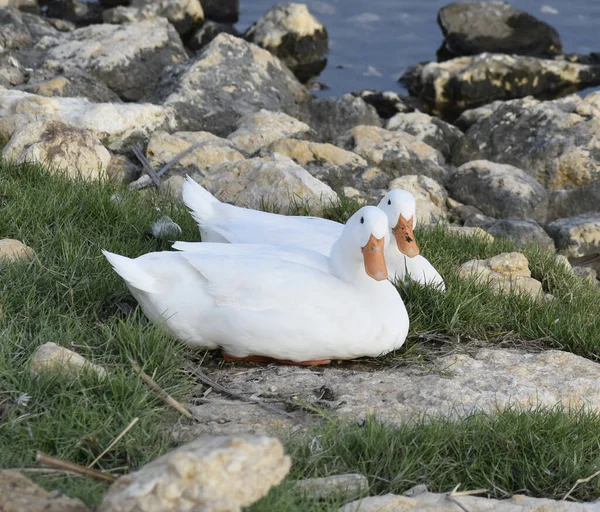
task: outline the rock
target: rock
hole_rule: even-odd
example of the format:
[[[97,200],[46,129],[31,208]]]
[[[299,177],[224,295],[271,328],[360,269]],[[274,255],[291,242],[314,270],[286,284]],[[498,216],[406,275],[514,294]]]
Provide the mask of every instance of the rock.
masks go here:
[[[33,372],[37,374],[41,374],[48,370],[52,370],[62,369],[76,375],[86,371],[94,372],[99,378],[105,378],[107,374],[105,369],[100,366],[90,363],[82,356],[70,350],[51,342],[48,342],[38,347],[32,357],[30,363],[30,367]]]
[[[203,173],[220,164],[239,162],[245,160],[244,156],[234,148],[232,143],[207,132],[177,132],[171,135],[163,131],[153,133],[147,146],[146,155],[151,165],[157,170],[191,146],[197,144],[203,144],[184,156],[171,166],[167,172],[167,176],[179,176],[184,177],[188,174]]]
[[[479,54],[484,52],[540,56],[551,56],[561,52],[562,46],[559,34],[553,27],[525,12],[517,10],[508,3],[500,2],[471,2],[467,3],[452,3],[441,8],[438,13],[438,22],[445,38],[442,48],[450,57]]]
[[[94,134],[84,129],[73,127],[59,121],[39,121],[25,125],[17,130],[3,150],[4,158],[18,162],[38,162],[48,165],[52,169],[61,172],[66,171],[69,176],[74,178],[79,177],[91,179],[101,177],[110,164],[111,155]]]
[[[480,227],[495,238],[500,237],[504,237],[520,246],[524,246],[530,244],[534,244],[551,251],[555,251],[554,242],[539,224],[532,220],[504,219],[497,220],[483,215],[473,215],[465,221],[465,226],[473,226]]]
[[[453,221],[464,222],[472,216],[475,215],[484,215],[478,208],[470,205],[465,205],[449,197],[448,197],[446,201],[446,206],[449,212],[450,216],[450,221],[453,222]]]
[[[574,95],[562,100],[541,102],[529,98],[506,102],[497,107],[490,115],[481,119],[468,129],[464,138],[457,144],[453,156],[453,163],[457,165],[474,160],[483,159],[516,166],[530,174],[547,189],[560,189],[571,188],[600,180],[600,110],[596,116],[592,98],[581,99]]]
[[[322,142],[332,142],[341,134],[359,125],[381,126],[381,121],[375,109],[361,98],[348,94],[337,98],[325,98],[313,99],[308,105],[308,113],[305,118],[299,118],[316,131],[318,139]]]
[[[570,189],[553,190],[549,192],[548,197],[549,201],[548,206],[548,220],[552,220],[560,218],[575,216],[582,214],[595,212],[600,213],[600,181],[596,181],[591,183]]]
[[[309,11],[306,4],[294,3],[289,2],[275,5],[262,17],[245,32],[244,37],[248,40],[271,52],[283,61],[288,68],[292,70],[301,81],[305,82],[312,77],[317,76],[324,68],[327,61],[325,57],[328,50],[328,35],[325,28]]]
[[[381,91],[366,90],[353,93],[354,96],[361,97],[367,103],[373,106],[376,110],[379,116],[384,119],[388,119],[399,113],[406,113],[425,110],[425,106],[421,101],[413,97],[400,95],[392,91]]]
[[[336,145],[356,153],[366,159],[369,164],[377,166],[389,174],[390,178],[419,173],[444,183],[447,172],[443,156],[436,150],[407,133],[400,131],[391,131],[373,126],[357,126],[347,132],[338,139]]]
[[[29,79],[26,84],[20,85],[16,89],[38,95],[49,97],[84,97],[93,102],[104,103],[121,103],[120,97],[103,83],[86,72],[76,68],[59,64],[55,67],[32,70],[29,74]]]
[[[31,261],[35,255],[33,249],[17,240],[4,238],[0,240],[0,260],[11,262],[22,261]]]
[[[502,293],[507,293],[511,291],[528,295],[535,299],[544,298],[541,282],[531,278],[531,273],[528,266],[530,264],[524,254],[516,252],[510,253],[502,253],[486,260],[472,260],[462,264],[459,270],[459,275],[464,278],[475,277],[477,282],[489,284],[494,289]]]
[[[125,512],[218,511],[240,511],[267,494],[270,488],[280,483],[289,471],[291,463],[279,440],[264,436],[237,436],[233,437],[201,437],[190,443],[180,447],[153,461],[137,471],[121,477],[109,488],[98,512]]]
[[[242,162],[228,163],[214,167],[202,178],[193,177],[218,198],[222,201],[254,209],[263,209],[266,205],[282,214],[287,213],[291,201],[298,201],[302,204],[306,203],[312,212],[317,216],[322,210],[323,206],[337,199],[336,193],[327,185],[313,177],[304,169],[296,164],[290,159],[281,155],[276,154],[270,157],[253,158]]]
[[[167,18],[181,36],[188,35],[204,23],[204,13],[201,5],[198,0],[162,0],[159,2],[155,2],[148,0],[134,0],[127,6],[118,6],[103,12],[103,19],[105,23],[123,24],[129,22],[139,22],[156,18],[161,17]]]
[[[276,141],[282,139],[292,137],[297,137],[302,138],[310,134],[311,130],[308,125],[281,112],[272,112],[262,109],[260,111],[250,114],[239,119],[236,124],[237,129],[227,137],[238,149],[249,154],[253,154]]]
[[[55,492],[50,493],[43,489],[19,472],[7,470],[0,470],[0,509],[4,512],[86,512],[89,510],[80,500],[70,498]]]
[[[207,45],[221,33],[226,33],[237,37],[241,37],[241,35],[233,25],[229,24],[215,22],[209,20],[188,39],[186,43],[189,49],[195,51],[200,49]]]
[[[39,14],[40,10],[36,0],[0,0],[0,7],[4,8],[5,7],[14,8],[18,10],[35,14]]]
[[[460,226],[448,225],[448,232],[457,234],[459,236],[478,237],[489,243],[494,242],[494,237],[481,228],[477,227]]]
[[[160,186],[160,190],[170,196],[174,199],[181,202],[183,199],[183,186],[186,180],[181,176],[177,175],[173,175],[163,182],[162,182]]]
[[[207,18],[215,21],[227,23],[237,23],[239,17],[240,5],[240,0],[201,0],[201,3]]]
[[[141,172],[141,167],[133,163],[129,158],[124,155],[117,155],[112,155],[110,163],[107,169],[107,175],[116,182],[128,184],[136,180],[139,176]]]
[[[136,23],[127,23],[120,25],[100,24],[78,29],[59,38],[45,38],[37,44],[36,49],[44,50],[47,59],[52,59],[81,68],[102,81],[122,98],[129,101],[136,101],[149,94],[153,89],[163,68],[167,65],[187,60],[187,56],[177,32],[165,18],[156,18]]]
[[[314,478],[298,480],[295,484],[296,489],[300,490],[312,499],[324,499],[337,498],[346,500],[353,499],[369,490],[369,483],[367,478],[361,474],[342,474],[319,478]]]
[[[488,117],[499,107],[506,103],[503,101],[498,100],[477,108],[466,110],[454,121],[454,125],[464,132],[479,121]],[[522,101],[526,102],[528,101],[532,103],[536,101],[531,97],[526,97]]]
[[[447,512],[485,512],[489,511],[500,512],[520,512],[531,511],[558,512],[592,512],[598,509],[598,505],[593,503],[581,503],[529,497],[524,495],[514,495],[510,498],[501,500],[475,496],[456,496],[450,497],[452,493],[437,493],[425,492],[413,497],[402,496],[391,494],[367,498],[347,504],[340,508],[338,512],[404,512],[408,511]]]
[[[548,198],[544,187],[532,177],[520,169],[509,165],[499,164],[484,160],[476,160],[464,164],[453,173],[448,183],[449,192],[455,198],[463,203],[475,206],[488,216],[500,218],[521,219],[532,219],[544,223],[547,213]]]
[[[33,39],[20,11],[14,8],[10,8],[0,7],[0,25],[2,29],[0,32],[0,50],[17,49],[25,48],[33,44]]]
[[[30,75],[29,71],[23,67],[10,51],[0,51],[0,87],[10,88],[21,85],[27,81]]]
[[[68,21],[78,26],[84,26],[97,23],[102,23],[102,8],[98,2],[87,2],[79,0],[48,0],[45,6],[45,15],[50,17]]]
[[[546,225],[546,230],[550,236],[554,239],[556,246],[560,253],[570,258],[576,258],[590,254],[600,252],[600,213],[589,213],[577,216],[558,219]]]
[[[410,93],[418,97],[427,104],[432,114],[452,121],[466,110],[478,107],[496,100],[507,100],[532,96],[548,99],[600,84],[600,67],[596,66],[514,55],[484,53],[476,56],[460,57],[441,63],[434,62],[419,64],[408,69],[399,79],[408,89]]]
[[[107,148],[115,151],[128,150],[132,144],[146,141],[151,133],[162,128],[171,127],[171,114],[166,108],[156,105],[136,104],[93,103],[83,98],[48,98],[13,90],[0,90],[0,134],[9,137],[20,127],[39,120],[56,120],[77,128],[88,130],[96,135]]]
[[[436,223],[441,219],[446,219],[448,212],[446,208],[447,194],[446,190],[436,181],[424,175],[406,175],[391,181],[389,185],[389,189],[398,188],[403,189],[409,192],[414,196],[416,201],[417,223],[427,225]]]
[[[181,227],[168,216],[164,216],[156,220],[149,229],[148,234],[154,238],[161,240],[175,241],[181,235],[182,231]]]
[[[179,130],[193,131],[202,130],[225,136],[235,130],[235,123],[244,115],[264,109],[275,112],[280,111],[295,117],[300,108],[298,104],[308,100],[309,93],[282,63],[265,50],[230,35],[221,33],[203,50],[193,62],[168,68],[163,72],[160,84],[153,97],[156,102],[174,109]]]
[[[209,377],[228,389],[246,396],[260,396],[272,402],[286,402],[293,397],[301,403],[327,408],[329,415],[341,421],[354,421],[371,415],[384,424],[404,426],[408,422],[419,422],[426,418],[439,417],[464,419],[465,415],[478,411],[494,414],[507,408],[518,410],[540,407],[589,408],[596,413],[600,408],[600,365],[596,362],[558,349],[526,354],[525,350],[485,348],[462,353],[440,355],[422,365],[381,368],[374,374],[373,369],[359,364],[326,367],[317,372],[287,367],[245,367],[243,374],[237,366],[216,368],[209,371]],[[294,424],[310,425],[314,418],[296,411],[293,420],[255,406],[228,400],[219,394],[220,401],[190,406],[198,423],[188,432],[191,436],[209,432],[239,432],[273,430],[279,431]],[[313,390],[326,386],[334,392],[335,402],[320,400]]]
[[[408,133],[412,135],[418,140],[438,150],[448,162],[451,158],[452,150],[459,140],[463,138],[463,133],[457,128],[439,119],[420,112],[407,113],[397,114],[387,121],[385,128],[392,131],[400,130]]]
[[[575,266],[572,268],[574,274],[582,278],[590,280],[592,282],[596,282],[598,275],[596,270],[590,267],[584,266]]]

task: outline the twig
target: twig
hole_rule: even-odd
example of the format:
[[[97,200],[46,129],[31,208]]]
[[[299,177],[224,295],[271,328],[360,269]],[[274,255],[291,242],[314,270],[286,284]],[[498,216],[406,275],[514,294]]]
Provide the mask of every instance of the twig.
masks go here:
[[[139,421],[139,417],[135,417],[130,423],[109,445],[101,454],[96,457],[93,462],[88,465],[88,468],[92,468],[101,458],[117,444],[120,439],[126,435],[129,430]]]
[[[468,508],[467,508],[456,499],[451,494],[446,496],[448,500],[452,501],[454,503],[458,506],[465,512],[470,512]]]
[[[36,458],[37,462],[45,466],[66,471],[74,472],[80,474],[103,480],[110,482],[113,482],[118,478],[114,476],[104,472],[89,468],[73,463],[54,458],[41,452],[38,452]]]
[[[562,501],[565,501],[571,494],[576,488],[579,484],[586,483],[593,479],[594,478],[600,475],[600,470],[586,478],[582,479],[578,479],[572,487],[562,499]]]
[[[133,359],[129,358],[130,361],[134,370],[139,376],[152,390],[156,392],[161,400],[184,416],[189,419],[193,419],[193,415],[189,410],[163,390],[151,377],[147,375]]]
[[[135,155],[141,163],[144,170],[148,175],[156,186],[159,187],[161,183],[160,178],[156,172],[149,163],[143,154],[139,147],[134,146],[132,149]]]
[[[283,415],[287,417],[294,418],[295,416],[284,410],[255,398],[242,395],[232,391],[217,383],[208,377],[197,368],[192,368],[191,370],[196,377],[201,381],[210,386],[219,392],[239,400],[255,403],[260,406],[273,412]]]
[[[454,497],[465,496],[482,494],[487,492],[487,489],[478,489],[474,490],[469,490],[457,492],[453,490],[450,494],[450,496]]]

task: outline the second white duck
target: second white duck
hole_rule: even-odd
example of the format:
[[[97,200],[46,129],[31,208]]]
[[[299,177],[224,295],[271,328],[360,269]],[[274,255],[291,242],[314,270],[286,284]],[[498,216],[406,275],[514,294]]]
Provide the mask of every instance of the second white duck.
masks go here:
[[[192,252],[161,252],[147,254],[134,259],[103,252],[116,272],[122,277],[148,317],[153,321],[163,323],[175,337],[191,345],[209,348],[220,348],[228,360],[274,360],[284,363],[311,365],[328,363],[332,359],[350,359],[362,356],[379,356],[402,346],[408,333],[409,321],[405,306],[393,285],[388,281],[384,253],[388,238],[387,216],[376,207],[364,207],[351,217],[327,257],[312,251],[263,245],[249,245],[202,243]]]
[[[239,207],[221,202],[196,182],[188,176],[183,186],[183,199],[198,224],[203,242],[251,243],[282,244],[316,251],[328,257],[335,242],[339,238],[343,228],[343,224],[325,219],[313,217],[280,215]],[[388,269],[392,278],[402,280],[411,279],[423,285],[432,285],[445,292],[445,285],[442,277],[428,260],[421,255],[413,231],[416,224],[416,203],[414,197],[409,192],[399,189],[393,189],[384,196],[377,207],[386,213],[390,232],[393,236],[392,242],[387,246],[385,256]],[[179,244],[178,249],[188,251],[196,250],[197,244]]]

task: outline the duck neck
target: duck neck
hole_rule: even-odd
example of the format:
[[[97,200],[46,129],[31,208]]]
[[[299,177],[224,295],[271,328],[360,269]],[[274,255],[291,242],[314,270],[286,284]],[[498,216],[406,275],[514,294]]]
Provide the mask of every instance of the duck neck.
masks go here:
[[[332,247],[330,255],[330,263],[331,273],[340,279],[354,286],[371,289],[377,287],[381,282],[376,281],[367,274],[365,270],[364,261],[360,252],[355,258],[356,248],[347,247],[342,237]]]

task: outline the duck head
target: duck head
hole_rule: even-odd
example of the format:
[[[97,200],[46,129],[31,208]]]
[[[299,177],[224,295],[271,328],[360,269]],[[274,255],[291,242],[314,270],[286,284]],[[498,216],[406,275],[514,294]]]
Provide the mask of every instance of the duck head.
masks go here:
[[[388,220],[384,213],[376,207],[366,206],[357,211],[347,222],[340,239],[347,253],[357,256],[353,258],[362,258],[366,274],[377,281],[382,281],[388,279],[388,274],[384,255],[389,233]]]
[[[378,206],[386,215],[388,219],[390,229],[395,239],[398,250],[405,255],[412,258],[418,255],[420,251],[413,232],[416,225],[416,202],[414,196],[410,193],[401,189],[393,189],[386,194],[380,202]]]

